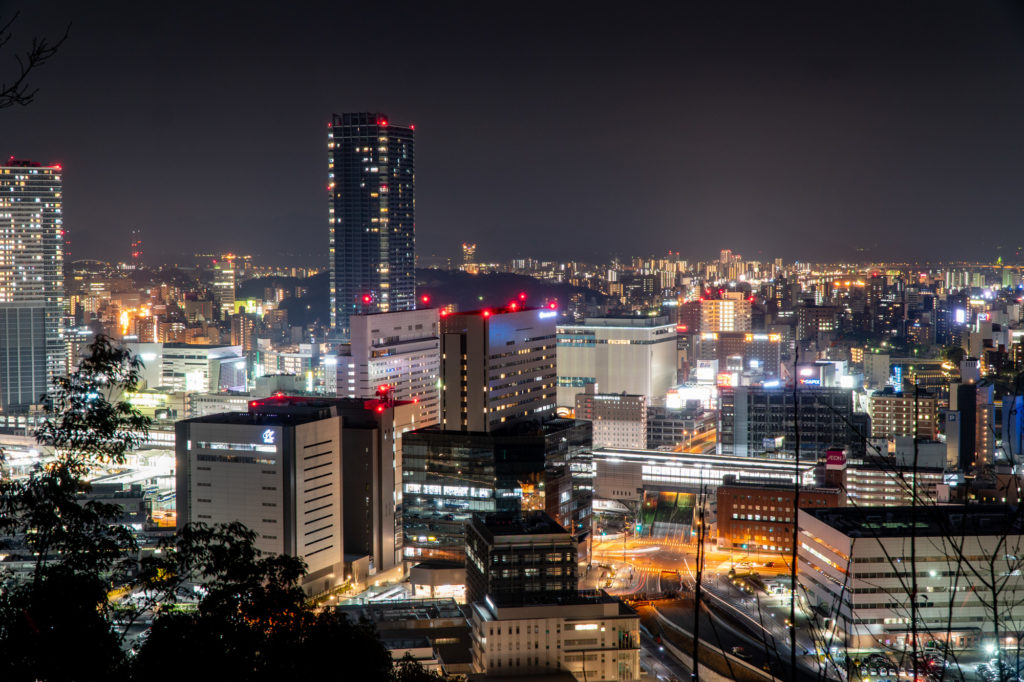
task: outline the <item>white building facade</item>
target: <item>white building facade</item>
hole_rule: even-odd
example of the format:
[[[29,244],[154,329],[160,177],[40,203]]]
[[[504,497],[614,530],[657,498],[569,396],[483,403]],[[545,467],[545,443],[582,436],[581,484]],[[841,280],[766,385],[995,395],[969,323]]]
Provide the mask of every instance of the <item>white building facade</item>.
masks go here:
[[[401,401],[415,401],[419,406],[418,424],[423,427],[438,423],[440,410],[439,404],[440,342],[438,309],[423,309],[363,315],[350,316],[351,336],[347,352],[325,358],[328,380],[332,374],[337,378],[333,393],[339,397],[374,398],[382,385],[390,387],[394,399]],[[329,372],[335,362],[336,372]]]
[[[921,647],[932,641],[947,642],[952,649],[966,649],[995,642],[993,605],[1000,615],[999,645],[1009,632],[1005,625],[1024,619],[1024,565],[1024,537],[1019,516],[1006,505],[918,505],[915,534],[911,535],[911,507],[816,509],[801,509],[798,516],[800,531],[798,554],[799,581],[809,606],[834,619],[837,644],[854,651],[911,649],[911,612],[908,593],[912,569],[917,575],[919,602],[915,612]],[[990,561],[994,566],[996,599],[990,583]],[[911,544],[916,547],[916,565],[911,565]]]
[[[495,677],[509,677],[551,674],[566,670],[581,682],[613,681],[620,682],[639,680],[641,675],[639,660],[640,645],[639,618],[633,610],[616,599],[602,595],[591,598],[581,598],[578,603],[550,605],[498,606],[488,599],[471,605],[471,624],[474,666],[477,671]]]
[[[582,325],[558,325],[557,331],[558,373],[557,406],[574,408],[576,395],[583,392],[586,386],[596,384],[598,393],[620,393],[645,395],[649,404],[661,404],[677,379],[676,325],[664,317],[656,318],[587,318]]]

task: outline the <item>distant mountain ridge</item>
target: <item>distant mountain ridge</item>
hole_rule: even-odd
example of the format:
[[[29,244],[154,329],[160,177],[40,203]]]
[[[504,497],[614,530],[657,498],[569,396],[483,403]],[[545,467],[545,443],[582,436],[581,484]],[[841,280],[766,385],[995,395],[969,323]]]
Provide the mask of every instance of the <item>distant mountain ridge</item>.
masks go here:
[[[499,307],[518,299],[520,293],[526,293],[526,305],[540,305],[553,299],[563,306],[572,295],[580,293],[599,302],[607,298],[604,294],[590,289],[542,281],[532,277],[509,273],[490,273],[474,275],[463,272],[433,269],[416,269],[417,297],[429,296],[429,305],[438,307],[453,304],[461,311],[489,307]],[[329,273],[325,271],[309,278],[267,277],[247,280],[239,285],[238,298],[263,298],[265,288],[281,286],[291,287],[300,286],[309,292],[301,298],[287,298],[281,302],[280,307],[288,310],[289,322],[293,326],[314,324],[317,320],[326,324],[329,318]]]

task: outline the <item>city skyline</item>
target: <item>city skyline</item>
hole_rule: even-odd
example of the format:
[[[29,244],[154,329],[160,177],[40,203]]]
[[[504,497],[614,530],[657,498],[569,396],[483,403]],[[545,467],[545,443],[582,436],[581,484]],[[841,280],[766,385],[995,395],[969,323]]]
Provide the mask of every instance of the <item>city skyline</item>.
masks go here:
[[[728,244],[752,259],[773,257],[775,243],[793,244],[793,258],[816,261],[831,253],[846,258],[994,259],[1016,252],[1016,217],[1024,208],[1013,189],[1024,139],[1011,113],[1020,109],[1021,16],[1011,4],[931,4],[924,15],[911,7],[791,4],[770,9],[741,4],[727,8],[635,9],[614,18],[553,7],[546,23],[501,8],[439,11],[402,5],[393,20],[392,50],[375,65],[367,37],[350,37],[340,57],[331,48],[331,11],[299,11],[273,19],[258,10],[243,17],[218,9],[183,9],[154,21],[143,8],[26,8],[14,37],[58,34],[70,20],[73,37],[35,78],[42,106],[8,112],[0,141],[10,154],[68,167],[67,209],[75,218],[76,258],[126,250],[131,229],[143,229],[150,258],[181,251],[182,237],[205,240],[210,248],[324,259],[322,130],[332,111],[380,110],[421,127],[419,253],[456,256],[463,240],[479,244],[480,259],[492,260],[504,254],[595,260],[622,253],[623,235],[638,253],[689,252],[708,255]],[[155,150],[138,142],[154,122],[161,132]],[[195,49],[179,53],[157,30],[188,41]],[[135,163],[147,171],[126,176],[120,169]],[[350,23],[370,19],[354,8]],[[342,58],[357,68],[333,69]]]
[[[0,678],[154,680],[226,674],[253,680],[338,676],[375,682],[728,680],[871,682],[1024,682],[1024,240],[1019,237],[1024,141],[1024,8],[1001,2],[868,3],[863,0],[649,4],[319,3],[290,7],[116,3],[89,6],[59,1],[0,18],[0,185]]]

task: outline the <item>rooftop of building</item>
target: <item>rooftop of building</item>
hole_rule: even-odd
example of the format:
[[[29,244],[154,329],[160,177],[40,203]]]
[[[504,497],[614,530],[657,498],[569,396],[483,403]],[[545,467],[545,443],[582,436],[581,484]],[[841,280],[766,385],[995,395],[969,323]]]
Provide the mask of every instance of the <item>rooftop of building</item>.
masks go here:
[[[893,386],[885,386],[885,387],[872,393],[872,397],[898,397],[911,399],[920,398],[932,399],[936,396],[931,392],[924,389],[918,389],[917,391],[897,392]]]
[[[207,351],[214,350],[220,350],[226,348],[241,347],[237,344],[192,344],[177,342],[165,342],[162,344],[164,349]]]
[[[384,629],[383,624],[391,624],[428,621],[442,619],[464,619],[464,614],[454,599],[414,599],[378,602],[356,605],[344,605],[337,607],[340,612],[357,620],[364,618],[376,624],[379,629]]]
[[[635,615],[635,611],[618,597],[609,594],[602,590],[596,591],[583,591],[552,598],[539,597],[535,600],[531,600],[526,594],[508,594],[497,596],[487,596],[483,602],[488,606],[494,606],[500,608],[522,608],[555,607],[560,608],[576,606],[617,606],[616,615],[622,616],[629,615]],[[563,617],[572,618],[577,617],[567,612]],[[486,607],[480,610],[493,615]],[[482,604],[478,602],[473,605],[479,609]]]
[[[800,512],[813,517],[850,537],[906,537],[913,531],[918,537],[964,536],[971,535],[989,536],[1024,533],[1024,519],[1017,513],[1018,509],[1007,505],[972,504],[968,505],[932,505],[880,507],[854,507],[805,509]],[[914,526],[911,526],[911,519],[915,519]]]
[[[427,560],[421,561],[414,565],[414,568],[421,568],[427,570],[463,569],[466,566],[462,562],[437,559],[431,559]]]
[[[794,493],[794,485],[784,485],[776,483],[762,482],[743,482],[734,480],[730,481],[727,476],[725,481],[717,487],[717,492],[728,492],[732,490],[740,491],[747,490],[767,492],[772,491],[782,493]],[[802,486],[800,490],[801,495],[808,494],[829,494],[842,495],[844,491],[840,488],[826,487],[810,487]]]
[[[336,416],[355,417],[371,417],[375,414],[383,413],[389,405],[396,406],[413,404],[409,401],[390,401],[356,398],[330,398],[319,396],[293,396],[276,394],[269,397],[250,400],[248,404],[249,412],[230,412],[208,415],[187,420],[192,423],[270,425],[294,425],[307,423]]]
[[[478,514],[473,516],[473,524],[479,528],[483,528],[494,537],[509,536],[564,535],[567,540],[571,540],[570,534],[556,521],[543,511],[535,510],[535,511],[482,514]]]
[[[594,458],[606,461],[612,460],[640,461],[661,464],[666,462],[670,465],[689,466],[693,463],[697,463],[701,466],[733,466],[744,469],[753,468],[777,469],[792,471],[794,464],[793,455],[779,454],[775,456],[749,456],[728,454],[673,452],[646,449],[602,448],[593,449]],[[816,464],[816,459],[802,458],[800,467],[805,470],[813,468]]]
[[[608,317],[589,317],[585,318],[583,324],[565,324],[564,326],[624,327],[623,328],[633,327],[652,328],[662,326],[675,326],[675,322],[670,322],[667,316],[648,317],[628,316],[610,316]]]
[[[24,159],[16,159],[15,157],[11,156],[6,163],[0,164],[0,166],[7,167],[34,168],[40,168],[44,166],[41,163]],[[50,166],[58,168],[59,166]]]
[[[893,474],[902,473],[907,474],[911,473],[912,464],[903,463],[893,454],[878,455],[869,453],[859,458],[848,460],[847,467],[860,470],[873,469],[884,470]],[[917,468],[919,472],[941,472],[945,471],[945,465],[937,466],[929,466],[927,457],[919,457],[919,462]]]
[[[447,319],[454,319],[462,317],[482,317],[486,318],[499,315],[531,312],[535,311],[550,312],[553,316],[557,315],[557,304],[552,304],[544,307],[530,306],[514,301],[504,306],[492,307],[466,311],[453,312],[441,311],[440,316]]]
[[[478,431],[446,430],[441,423],[421,428],[408,433],[433,437],[455,437],[460,435],[467,438],[476,437],[492,441],[505,437],[521,437],[528,436],[543,437],[552,435],[568,429],[592,424],[588,421],[562,417],[556,417],[543,420],[528,420],[504,425],[488,432]]]
[[[545,673],[530,674],[528,679],[532,682],[576,682],[577,679],[573,673],[567,670],[549,672]],[[467,682],[521,682],[525,679],[522,675],[510,674],[506,675],[487,673],[473,673],[467,676]]]

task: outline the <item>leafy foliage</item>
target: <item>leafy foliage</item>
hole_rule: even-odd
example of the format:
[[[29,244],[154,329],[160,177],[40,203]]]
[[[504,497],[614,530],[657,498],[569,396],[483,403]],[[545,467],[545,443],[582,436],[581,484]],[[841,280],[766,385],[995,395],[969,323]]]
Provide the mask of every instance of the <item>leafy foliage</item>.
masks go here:
[[[48,416],[36,435],[38,443],[52,449],[53,460],[37,467],[25,480],[0,480],[0,533],[9,552],[16,558],[33,562],[30,577],[0,574],[0,657],[18,680],[18,673],[37,679],[71,679],[89,673],[108,676],[122,665],[120,638],[111,626],[107,594],[111,586],[125,581],[136,562],[137,544],[130,531],[118,523],[122,511],[118,506],[79,499],[88,486],[84,480],[91,467],[101,462],[121,462],[147,430],[149,421],[126,402],[111,399],[135,388],[139,374],[138,361],[100,336],[76,372],[57,381],[48,399]],[[54,656],[55,651],[81,654]]]

